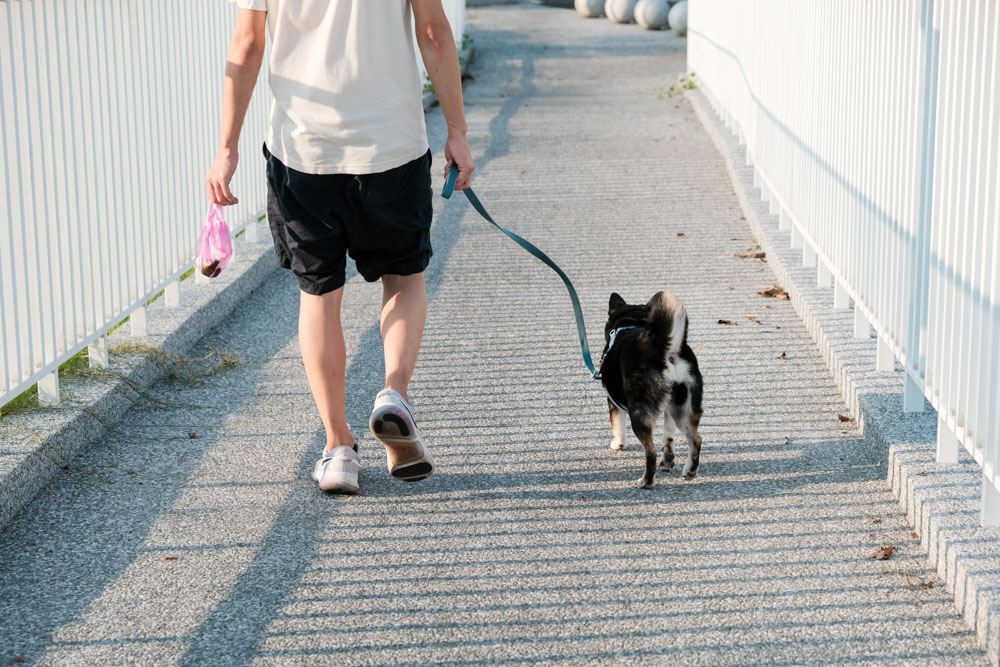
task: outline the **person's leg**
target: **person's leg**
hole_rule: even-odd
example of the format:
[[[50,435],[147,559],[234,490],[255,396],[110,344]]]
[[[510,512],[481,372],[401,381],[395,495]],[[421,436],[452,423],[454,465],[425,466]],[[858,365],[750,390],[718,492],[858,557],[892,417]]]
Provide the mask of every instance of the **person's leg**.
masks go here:
[[[385,387],[396,391],[409,401],[408,386],[418,357],[427,311],[427,298],[423,272],[410,275],[382,275],[383,301],[380,321],[385,363]]]
[[[354,446],[354,440],[347,423],[345,403],[346,397],[345,382],[346,360],[346,350],[341,326],[340,309],[344,287],[320,295],[314,295],[300,290],[299,344],[310,388],[326,431],[326,451],[332,450],[336,446]]]

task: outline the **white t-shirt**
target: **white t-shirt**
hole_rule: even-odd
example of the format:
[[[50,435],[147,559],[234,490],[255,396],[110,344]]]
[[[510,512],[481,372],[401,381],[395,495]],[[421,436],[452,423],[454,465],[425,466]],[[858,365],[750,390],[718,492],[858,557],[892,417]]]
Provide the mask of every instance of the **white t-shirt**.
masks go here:
[[[424,154],[428,149],[420,83],[414,53],[410,0],[236,0],[240,8],[266,11],[271,43],[269,82],[274,98],[271,111],[271,125],[266,142],[269,151],[287,167],[310,174],[362,174],[382,172],[404,164]]]

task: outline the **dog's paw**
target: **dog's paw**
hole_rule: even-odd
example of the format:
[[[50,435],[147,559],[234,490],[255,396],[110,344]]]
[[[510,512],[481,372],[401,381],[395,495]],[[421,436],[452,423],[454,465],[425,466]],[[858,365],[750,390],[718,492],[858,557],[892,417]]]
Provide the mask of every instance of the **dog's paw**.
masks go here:
[[[627,445],[622,441],[612,440],[609,445],[609,449],[616,451],[627,451]]]
[[[637,488],[646,489],[651,489],[654,485],[652,481],[647,482],[645,477],[640,477],[636,483]]]
[[[668,459],[664,458],[661,463],[661,469],[666,472],[671,472],[674,466],[674,462],[672,458]]]
[[[695,478],[698,472],[686,469],[685,470],[682,477],[686,480],[691,480]]]

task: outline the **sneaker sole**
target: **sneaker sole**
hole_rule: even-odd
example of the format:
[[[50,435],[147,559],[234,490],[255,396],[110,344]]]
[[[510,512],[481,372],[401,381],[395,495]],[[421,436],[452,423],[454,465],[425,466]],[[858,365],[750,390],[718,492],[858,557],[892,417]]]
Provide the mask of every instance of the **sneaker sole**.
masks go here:
[[[370,420],[370,428],[373,436],[383,444],[387,453],[387,462],[390,474],[399,480],[412,482],[424,479],[433,473],[434,466],[423,447],[418,436],[412,433],[407,419],[392,408],[388,406],[373,414]]]
[[[323,491],[330,493],[345,495],[353,495],[358,493],[360,489],[359,485],[355,486],[345,482],[337,482],[335,481],[326,485],[314,475],[313,479],[318,482],[319,488]]]
[[[323,485],[319,485],[319,487],[322,491],[333,494],[344,495],[356,495],[359,491],[359,487],[352,487],[347,485],[335,484],[326,489]]]

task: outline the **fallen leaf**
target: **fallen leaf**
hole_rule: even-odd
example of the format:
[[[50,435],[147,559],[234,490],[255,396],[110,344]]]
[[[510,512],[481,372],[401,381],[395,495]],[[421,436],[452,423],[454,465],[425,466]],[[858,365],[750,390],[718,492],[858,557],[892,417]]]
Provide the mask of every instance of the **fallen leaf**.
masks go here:
[[[763,259],[766,257],[766,253],[762,252],[746,252],[739,255],[742,258],[746,258]]]
[[[785,352],[782,352],[777,359],[784,360],[787,358]]]
[[[719,319],[718,322],[719,324],[731,326],[737,326],[737,323],[733,321],[729,320]]]
[[[585,497],[581,495],[578,500],[580,501],[584,501],[585,499]]]
[[[775,298],[781,300],[789,300],[789,296],[781,286],[776,286],[771,288],[768,288],[762,291],[758,291],[757,294],[766,298]]]
[[[911,538],[915,539],[919,539],[919,536],[917,532],[911,532]]]
[[[756,317],[752,316],[748,316],[748,320],[754,322],[759,325],[763,325],[763,323],[759,321]]]
[[[881,519],[877,517],[872,519],[872,523],[875,524],[876,524],[880,523]]]
[[[683,237],[685,234],[682,232],[677,232],[676,235],[678,237]]]
[[[787,436],[786,436],[783,444],[789,444],[790,440],[791,439]]]
[[[914,590],[914,580],[918,586],[925,589],[929,589],[933,588],[933,582],[925,580],[906,571],[899,572],[906,581],[907,585],[910,590]]]
[[[888,560],[892,555],[896,547],[893,545],[889,545],[868,553],[863,557],[868,558],[873,558],[877,560]]]
[[[926,476],[926,472],[920,472],[916,475],[922,477]]]
[[[777,326],[776,324],[775,329],[779,329],[780,331],[781,327],[782,326]]]
[[[164,556],[163,559],[165,561],[174,561],[178,559],[179,558],[175,555],[167,555],[169,556]]]
[[[13,663],[19,663],[25,661],[25,656],[21,655],[19,655],[12,660]]]
[[[853,421],[850,417],[842,414],[838,414],[837,416],[840,421],[843,422],[848,422]]]
[[[192,431],[188,433],[188,435],[189,439],[193,439],[197,438],[197,436],[196,432]]]

